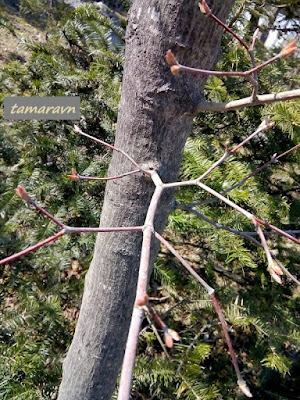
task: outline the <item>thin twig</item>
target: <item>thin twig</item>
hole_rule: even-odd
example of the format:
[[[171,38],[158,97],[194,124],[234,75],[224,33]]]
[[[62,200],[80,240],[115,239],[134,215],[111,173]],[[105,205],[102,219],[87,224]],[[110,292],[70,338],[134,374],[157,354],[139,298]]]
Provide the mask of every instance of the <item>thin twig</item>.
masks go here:
[[[201,219],[218,229],[221,229],[231,233],[242,237],[250,241],[257,246],[263,248],[262,244],[258,241],[255,239],[247,232],[240,231],[236,229],[227,227],[210,219],[195,209],[190,205],[177,204],[177,208],[193,213]],[[293,281],[299,286],[300,286],[300,281],[286,269],[273,253],[271,252],[272,257],[277,263],[285,274]],[[257,232],[254,233],[258,234]]]
[[[150,175],[149,171],[145,170],[139,166],[137,162],[123,150],[118,148],[117,147],[106,142],[88,134],[82,131],[78,125],[74,125],[74,132],[86,137],[100,144],[113,150],[122,154],[134,165],[138,168],[138,170],[148,175]]]
[[[19,258],[44,246],[56,240],[65,234],[65,229],[64,229],[52,236],[32,246],[31,246],[24,250],[20,252],[14,254],[8,257],[1,260],[0,261],[0,265],[6,264]]]
[[[264,164],[249,174],[243,179],[221,193],[223,195],[224,195],[228,193],[238,187],[244,184],[247,180],[256,175],[269,166],[269,165],[274,164],[283,156],[300,147],[300,143],[279,155],[274,154],[269,161]],[[194,206],[208,204],[219,200],[219,199],[215,197],[213,198],[204,200],[192,203],[189,205]]]
[[[235,369],[238,380],[238,384],[241,389],[247,397],[253,397],[246,383],[243,379],[240,371],[235,353],[233,349],[226,322],[218,302],[216,298],[214,289],[207,284],[192,268],[173,247],[169,242],[164,239],[161,235],[155,232],[155,236],[181,263],[196,279],[205,289],[211,297],[214,307],[220,320],[225,337],[229,350],[230,355]]]

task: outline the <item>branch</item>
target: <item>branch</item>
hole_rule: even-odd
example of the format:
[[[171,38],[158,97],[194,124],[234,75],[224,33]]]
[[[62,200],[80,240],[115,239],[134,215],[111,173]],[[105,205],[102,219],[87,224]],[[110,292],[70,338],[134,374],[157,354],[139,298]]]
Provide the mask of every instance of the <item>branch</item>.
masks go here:
[[[128,400],[130,397],[133,374],[140,329],[144,315],[144,311],[142,307],[147,304],[148,300],[147,292],[147,288],[149,276],[150,258],[150,253],[151,241],[154,230],[153,224],[159,200],[163,190],[163,185],[161,180],[156,171],[151,171],[150,174],[156,188],[152,197],[147,213],[143,230],[143,238],[140,263],[135,304],[130,325],[123,362],[118,395],[118,400]]]
[[[15,193],[25,201],[32,205],[47,218],[63,229],[59,232],[36,244],[22,251],[0,260],[0,265],[2,265],[15,260],[48,244],[54,241],[65,234],[84,233],[114,232],[129,232],[143,231],[144,227],[143,226],[127,227],[107,227],[109,228],[101,227],[94,228],[90,227],[72,227],[65,225],[54,217],[54,216],[40,206],[31,198],[26,190],[22,186],[18,185]]]
[[[243,179],[221,193],[223,195],[228,193],[238,187],[244,184],[247,180],[256,175],[269,166],[269,165],[274,164],[282,157],[300,147],[300,143],[287,150],[279,155],[274,154],[269,161],[264,164],[249,174]],[[219,200],[219,199],[215,197],[213,198],[204,200],[196,202],[190,204],[191,206],[195,206],[199,205],[208,204]]]
[[[274,103],[282,101],[286,101],[295,99],[300,98],[300,89],[295,89],[297,90],[286,91],[278,93],[275,93],[259,95],[253,100],[252,96],[245,98],[228,102],[221,103],[217,103],[204,101],[198,104],[197,108],[197,112],[206,111],[220,112],[224,112],[236,110],[251,106],[262,105]]]
[[[240,371],[235,353],[233,349],[226,322],[222,312],[219,304],[216,298],[214,289],[207,284],[192,268],[180,255],[169,243],[169,242],[156,232],[155,231],[155,236],[162,244],[168,248],[168,249],[181,263],[196,279],[205,289],[211,297],[213,305],[221,323],[232,361],[238,379],[237,381],[238,385],[243,392],[247,397],[253,397],[246,383],[243,379]]]
[[[116,176],[110,177],[93,177],[85,176],[78,174],[76,170],[73,167],[72,170],[72,174],[66,176],[73,181],[85,180],[92,181],[106,181],[119,179],[136,173],[141,172],[141,171],[142,170],[138,169],[125,173]]]
[[[263,248],[263,245],[258,241],[251,236],[255,233],[253,232],[246,232],[240,231],[236,229],[227,227],[210,219],[195,209],[191,205],[176,204],[177,208],[180,209],[191,212],[200,218],[216,228],[224,230],[242,237],[250,241],[259,247]],[[300,281],[289,272],[271,251],[270,253],[272,257],[277,263],[284,273],[293,281],[300,287]],[[255,234],[259,234],[256,231]],[[273,234],[270,231],[269,234]]]
[[[97,138],[86,133],[81,130],[79,126],[75,124],[74,127],[74,133],[77,133],[90,139],[102,145],[122,154],[140,171],[150,176],[151,175],[148,171],[141,168],[135,160],[123,150],[118,148],[117,147]]]

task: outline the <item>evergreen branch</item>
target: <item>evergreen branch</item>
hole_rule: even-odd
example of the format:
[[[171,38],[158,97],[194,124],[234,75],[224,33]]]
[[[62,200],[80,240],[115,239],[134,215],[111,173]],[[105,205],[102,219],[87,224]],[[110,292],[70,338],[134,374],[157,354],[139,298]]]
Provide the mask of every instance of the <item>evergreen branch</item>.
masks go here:
[[[207,284],[192,268],[173,247],[172,245],[159,234],[155,231],[154,235],[181,263],[196,279],[205,289],[211,297],[213,305],[221,323],[222,327],[229,350],[232,361],[238,380],[238,385],[243,392],[247,397],[253,397],[246,383],[243,379],[240,371],[235,353],[233,349],[226,322],[218,302],[216,298],[214,289]]]
[[[241,99],[231,101],[222,103],[218,103],[203,101],[198,104],[197,109],[198,112],[206,111],[219,112],[224,112],[242,109],[246,107],[269,104],[278,102],[291,100],[300,98],[300,89],[293,90],[275,93],[259,95],[253,100],[252,96]]]

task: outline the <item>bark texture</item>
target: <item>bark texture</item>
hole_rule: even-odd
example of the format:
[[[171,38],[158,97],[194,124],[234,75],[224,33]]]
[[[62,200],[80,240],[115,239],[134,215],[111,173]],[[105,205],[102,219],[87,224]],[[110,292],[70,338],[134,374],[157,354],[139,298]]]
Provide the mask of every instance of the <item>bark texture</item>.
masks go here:
[[[200,13],[196,0],[134,0],[129,15],[126,39],[126,52],[122,96],[120,103],[116,137],[116,144],[144,166],[150,166],[157,169],[164,183],[174,181],[177,176],[185,142],[191,131],[193,118],[207,78],[181,75],[173,77],[165,61],[166,50],[171,49],[181,62],[192,67],[212,69],[219,58],[222,29]],[[97,239],[93,260],[86,278],[80,314],[73,341],[63,366],[63,378],[59,392],[58,400],[107,400],[111,398],[122,361],[134,302],[142,238],[142,233],[101,233]],[[137,174],[117,181],[110,181],[107,185],[100,226],[126,226],[143,225],[146,213],[154,187],[150,179]],[[161,200],[155,224],[156,231],[162,232],[172,204],[173,192],[169,191]],[[115,175],[131,170],[132,166],[120,153],[114,153],[108,174]],[[209,5],[220,19],[225,20],[235,0],[212,0]],[[158,246],[153,249],[152,259],[154,260]]]

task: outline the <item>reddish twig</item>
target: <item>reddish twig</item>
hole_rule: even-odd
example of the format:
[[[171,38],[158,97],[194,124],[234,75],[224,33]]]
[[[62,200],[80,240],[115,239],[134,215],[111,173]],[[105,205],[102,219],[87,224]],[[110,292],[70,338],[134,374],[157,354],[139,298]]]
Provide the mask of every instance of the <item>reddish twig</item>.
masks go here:
[[[270,160],[254,171],[249,174],[242,180],[238,182],[234,185],[222,192],[220,194],[224,195],[228,193],[238,187],[244,184],[247,180],[256,175],[269,166],[269,165],[274,164],[283,156],[300,147],[300,143],[279,155],[274,154],[271,158]],[[214,197],[214,198],[196,202],[189,204],[192,206],[202,205],[211,203],[219,200],[218,198]]]
[[[280,235],[287,238],[295,243],[300,245],[300,240],[291,235],[287,232],[280,229],[266,221],[257,218],[254,219],[260,224],[276,232]]]
[[[57,225],[62,228],[66,227],[65,226],[62,222],[57,219],[51,214],[43,208],[36,203],[29,195],[27,192],[22,186],[18,185],[16,190],[16,194],[24,200],[35,207],[35,208],[45,216],[52,221]]]
[[[166,345],[169,349],[173,347],[174,340],[176,341],[180,341],[180,337],[177,332],[173,330],[168,327],[157,313],[154,308],[150,305],[148,301],[147,302],[143,307],[153,319],[158,326],[158,327],[162,329],[164,333],[164,341]]]
[[[32,246],[31,246],[24,250],[20,252],[14,254],[4,259],[0,260],[0,265],[6,264],[19,258],[44,246],[54,241],[65,234],[65,229],[64,229],[52,236]]]
[[[84,180],[93,181],[106,181],[119,179],[130,175],[135,174],[142,171],[139,169],[138,169],[125,173],[116,176],[110,177],[93,177],[85,176],[78,174],[76,170],[73,167],[72,169],[72,173],[71,175],[67,175],[68,178],[74,181]]]
[[[83,233],[115,232],[129,232],[143,231],[144,227],[143,226],[129,227],[110,227],[106,228],[100,227],[95,228],[87,227],[73,227],[67,226],[58,220],[51,214],[39,205],[31,198],[27,192],[22,186],[18,185],[16,191],[17,195],[30,204],[31,204],[40,212],[46,217],[60,227],[63,228],[60,232],[20,252],[14,254],[4,259],[0,260],[0,265],[10,262],[42,247],[62,236],[66,234]]]
[[[102,145],[122,154],[123,155],[140,171],[150,176],[150,175],[149,171],[145,170],[139,166],[137,162],[129,155],[123,150],[118,148],[117,147],[97,138],[86,133],[81,130],[79,126],[75,125],[74,126],[74,132],[86,137]]]
[[[249,51],[249,47],[246,42],[235,33],[230,27],[225,24],[213,14],[211,10],[208,6],[205,0],[202,0],[202,3],[198,3],[200,10],[205,15],[213,20],[221,26],[234,37],[235,37],[246,50]]]
[[[214,289],[207,284],[192,268],[170,244],[169,242],[165,240],[162,236],[155,232],[155,236],[181,263],[197,280],[205,289],[211,297],[214,307],[220,320],[225,337],[228,347],[229,351],[235,370],[238,380],[238,385],[243,392],[247,397],[253,397],[246,383],[243,379],[239,368],[237,360],[231,341],[226,323],[222,312],[218,302],[216,298]]]
[[[177,204],[177,208],[180,209],[191,212],[206,222],[218,229],[221,229],[239,236],[246,239],[250,241],[259,247],[264,247],[261,243],[252,237],[253,233],[258,235],[258,232],[246,232],[240,231],[236,229],[227,227],[210,219],[195,209],[190,205]],[[286,269],[273,253],[270,251],[271,256],[276,262],[284,273],[293,281],[300,287],[300,281]],[[273,232],[268,232],[266,233],[270,234]]]

